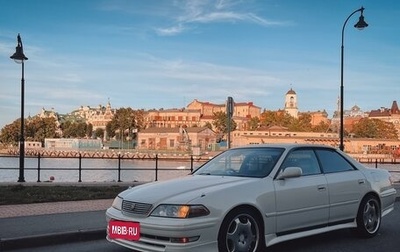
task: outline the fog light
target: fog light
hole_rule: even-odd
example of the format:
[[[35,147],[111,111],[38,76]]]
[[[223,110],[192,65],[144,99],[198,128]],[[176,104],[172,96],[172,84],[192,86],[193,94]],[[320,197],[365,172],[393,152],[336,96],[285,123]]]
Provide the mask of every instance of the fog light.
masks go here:
[[[199,236],[194,236],[196,237],[189,237],[175,238],[171,238],[171,242],[174,243],[187,243],[197,241],[199,238]]]

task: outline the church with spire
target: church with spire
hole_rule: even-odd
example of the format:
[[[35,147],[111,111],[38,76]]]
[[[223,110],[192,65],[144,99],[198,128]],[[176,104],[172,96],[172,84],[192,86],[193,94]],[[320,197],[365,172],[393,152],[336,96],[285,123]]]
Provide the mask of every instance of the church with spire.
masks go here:
[[[310,114],[311,118],[311,123],[314,127],[315,126],[319,125],[321,122],[330,124],[330,120],[328,118],[328,113],[324,110],[302,112],[300,112],[298,106],[298,99],[297,94],[293,88],[292,87],[286,92],[285,96],[284,111],[292,117],[297,119],[302,113],[306,113]]]
[[[285,112],[295,118],[298,118],[298,113],[297,99],[297,95],[295,91],[291,88],[290,89],[286,94],[285,97],[285,104],[284,108]]]

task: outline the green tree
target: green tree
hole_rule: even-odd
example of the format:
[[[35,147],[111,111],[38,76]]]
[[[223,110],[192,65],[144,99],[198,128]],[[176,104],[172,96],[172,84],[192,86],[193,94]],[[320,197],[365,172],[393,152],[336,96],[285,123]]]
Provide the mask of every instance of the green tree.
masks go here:
[[[29,141],[36,141],[41,142],[43,145],[44,143],[45,138],[56,138],[60,136],[57,133],[57,123],[55,118],[41,118],[38,116],[36,116],[31,119],[27,121],[26,129],[25,134],[25,139]]]
[[[260,119],[257,117],[253,117],[249,120],[248,125],[248,129],[252,131],[256,130],[260,125]]]
[[[135,127],[139,130],[144,129],[145,125],[145,111],[142,109],[138,110],[133,110],[134,117],[135,123],[136,124]]]
[[[298,118],[292,118],[291,123],[288,125],[287,126],[289,131],[306,132],[307,132],[311,131],[312,127],[311,122],[311,114],[309,113],[301,113]]]
[[[371,138],[392,139],[397,139],[398,137],[397,131],[393,123],[385,122],[381,120],[377,119],[362,118],[362,119],[357,122],[354,126],[352,132],[353,133],[355,137],[362,138]]]
[[[106,129],[107,133],[109,137],[117,137],[119,140],[126,136],[134,138],[136,137],[136,133],[132,134],[134,129],[140,129],[139,127],[144,124],[144,111],[142,110],[135,111],[131,108],[119,108],[116,112],[112,120],[107,124]]]
[[[0,134],[0,142],[1,142],[5,145],[9,145],[18,146],[20,131],[21,120],[19,119],[16,120],[10,124],[7,125],[2,128]]]
[[[205,127],[206,127],[212,130],[213,128],[212,124],[210,122],[206,122],[204,126]]]
[[[104,138],[105,130],[101,128],[97,128],[94,132],[94,137],[103,139]]]
[[[86,130],[86,136],[88,137],[92,137],[93,135],[93,126],[90,122],[88,125],[87,123]]]
[[[215,128],[218,133],[226,134],[228,131],[228,124],[227,126],[228,121],[228,117],[226,113],[224,112],[215,112],[213,118],[213,124]],[[231,131],[233,131],[235,130],[237,126],[236,122],[232,119],[231,120]]]
[[[260,116],[260,123],[262,127],[278,126],[285,127],[289,127],[293,122],[294,118],[290,115],[284,111],[273,111],[265,110]]]
[[[41,118],[35,115],[35,117],[25,120],[24,129],[24,137],[25,141],[37,141],[43,144],[45,138],[55,138],[60,136],[57,133],[57,126],[55,118]],[[12,145],[17,146],[19,141],[20,129],[20,124],[21,122],[19,118],[12,123],[7,125],[1,130],[0,137],[0,142],[7,145]]]
[[[89,126],[84,122],[76,122],[66,121],[61,124],[61,128],[63,133],[63,137],[68,138],[80,138],[87,137],[88,129]]]
[[[332,132],[332,130],[329,123],[327,123],[322,121],[317,125],[312,128],[313,133],[314,132]]]

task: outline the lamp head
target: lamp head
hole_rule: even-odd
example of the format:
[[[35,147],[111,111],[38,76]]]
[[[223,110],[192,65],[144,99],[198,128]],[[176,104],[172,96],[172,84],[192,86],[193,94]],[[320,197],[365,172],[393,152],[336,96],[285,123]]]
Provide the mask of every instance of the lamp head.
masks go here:
[[[361,16],[360,14],[359,21],[353,26],[356,28],[360,30],[364,29],[364,28],[368,27],[368,24],[365,22],[363,14],[364,8],[365,7],[361,7],[360,12],[361,10]]]
[[[16,52],[11,56],[9,57],[12,59],[17,63],[21,63],[25,60],[28,60],[28,58],[24,55],[23,50],[22,40],[21,39],[20,34],[19,33],[17,37],[17,41]]]

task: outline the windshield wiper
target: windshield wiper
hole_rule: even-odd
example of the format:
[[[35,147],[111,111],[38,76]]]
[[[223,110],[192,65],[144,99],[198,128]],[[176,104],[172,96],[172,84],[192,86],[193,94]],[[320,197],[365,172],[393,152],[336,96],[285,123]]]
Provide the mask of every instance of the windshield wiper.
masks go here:
[[[197,175],[211,175],[211,173],[207,172],[203,172],[205,173],[200,173]]]

